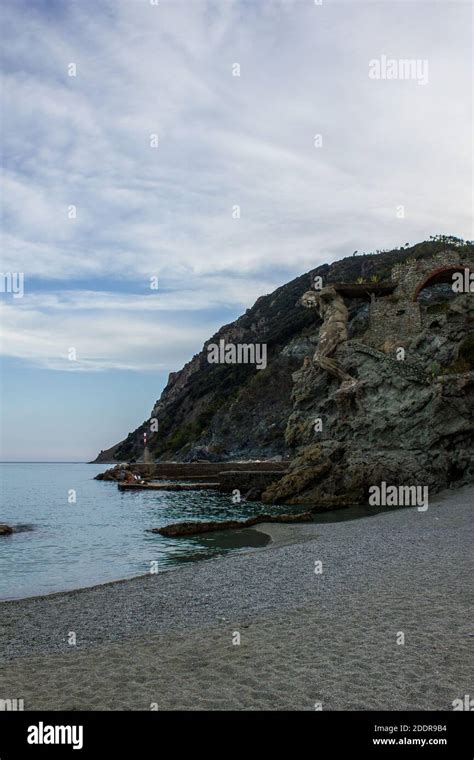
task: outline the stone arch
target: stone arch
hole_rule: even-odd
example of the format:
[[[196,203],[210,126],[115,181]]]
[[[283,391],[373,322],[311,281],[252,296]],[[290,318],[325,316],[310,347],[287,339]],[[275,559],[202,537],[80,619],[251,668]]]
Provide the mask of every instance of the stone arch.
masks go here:
[[[413,301],[417,302],[420,293],[426,288],[439,283],[452,283],[452,275],[458,272],[464,272],[467,268],[470,272],[474,272],[473,268],[460,263],[458,264],[453,264],[435,269],[430,272],[421,283],[419,283],[414,292]]]

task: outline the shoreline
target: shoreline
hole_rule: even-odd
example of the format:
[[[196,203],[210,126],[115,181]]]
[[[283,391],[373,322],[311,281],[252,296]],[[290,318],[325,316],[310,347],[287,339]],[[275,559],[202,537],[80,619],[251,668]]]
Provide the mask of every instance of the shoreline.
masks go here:
[[[324,709],[449,710],[453,700],[474,691],[466,666],[472,649],[468,571],[471,564],[473,487],[439,493],[425,514],[410,508],[346,522],[259,526],[272,540],[267,546],[185,564],[159,573],[46,596],[2,602],[0,631],[2,697],[15,696],[25,698],[25,709],[147,709],[156,701],[160,709],[311,709],[321,699]],[[78,636],[75,647],[67,643],[70,631]],[[314,574],[317,561],[322,561],[323,574]],[[404,633],[405,645],[397,645],[398,633]],[[236,632],[241,636],[240,646],[232,643]]]
[[[259,523],[251,527],[234,528],[221,531],[216,531],[210,535],[221,534],[231,536],[244,533],[263,533],[268,539],[267,543],[259,546],[246,545],[241,547],[237,546],[215,551],[212,556],[202,556],[198,555],[192,560],[179,558],[163,569],[159,570],[159,575],[178,570],[189,561],[200,563],[221,559],[234,553],[245,554],[259,552],[265,549],[312,540],[310,536],[303,533],[299,535],[294,529],[300,525],[320,525],[319,518],[324,517],[324,523],[333,523],[340,522],[339,518],[344,509],[340,508],[326,512],[314,514],[314,519],[312,523]],[[151,574],[147,572],[111,580],[101,581],[85,586],[20,597],[0,599],[0,610],[2,605],[25,601],[47,599],[55,596],[75,594],[140,579],[146,578]],[[400,509],[383,507],[378,514],[356,514],[355,508],[349,508],[354,514],[343,520],[348,522],[376,517]],[[284,529],[287,524],[293,528],[286,533]],[[436,494],[433,504],[437,499],[442,498],[442,494]],[[328,519],[329,515],[335,515],[333,520]],[[402,509],[409,509],[409,507],[402,507]],[[278,528],[273,532],[274,526]],[[177,537],[178,542],[182,537]],[[203,536],[209,535],[204,532]]]
[[[232,529],[227,531],[229,534],[240,533],[244,531],[261,533],[268,537],[268,542],[259,546],[254,546],[250,545],[241,547],[233,547],[227,551],[224,549],[221,551],[217,550],[215,554],[211,556],[196,556],[194,560],[178,559],[172,564],[159,571],[160,575],[178,570],[189,562],[196,563],[207,562],[222,559],[230,554],[236,553],[241,554],[254,553],[269,548],[273,541],[268,530],[260,530],[261,525],[252,528]],[[122,578],[101,582],[95,583],[91,585],[68,589],[53,591],[48,593],[8,599],[0,599],[0,613],[3,605],[15,603],[50,599],[53,597],[77,594],[84,592],[93,591],[101,588],[130,582],[149,577],[149,572]],[[270,526],[270,523],[264,525]]]

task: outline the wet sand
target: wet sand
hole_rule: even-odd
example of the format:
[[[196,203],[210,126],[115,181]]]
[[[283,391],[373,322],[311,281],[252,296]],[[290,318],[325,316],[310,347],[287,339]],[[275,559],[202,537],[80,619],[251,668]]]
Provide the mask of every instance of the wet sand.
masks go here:
[[[0,699],[24,698],[26,709],[176,709],[313,710],[318,702],[324,710],[415,709],[452,710],[452,700],[474,692],[473,677],[472,561],[474,488],[467,488],[439,495],[426,512],[402,509],[346,522],[260,526],[274,540],[264,548],[184,565],[163,573],[77,591],[0,604]],[[316,563],[322,561],[322,574],[315,573]],[[72,631],[77,645],[67,643]]]

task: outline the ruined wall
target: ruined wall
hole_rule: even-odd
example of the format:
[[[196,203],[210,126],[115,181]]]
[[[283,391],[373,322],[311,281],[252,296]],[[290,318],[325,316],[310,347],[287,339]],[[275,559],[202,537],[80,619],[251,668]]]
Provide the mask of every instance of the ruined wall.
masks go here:
[[[417,289],[432,273],[439,269],[450,267],[458,267],[462,268],[473,264],[467,253],[454,250],[449,250],[432,255],[428,258],[416,260],[412,259],[395,265],[392,269],[391,278],[398,284],[394,294],[402,299],[414,301]]]
[[[376,347],[381,347],[386,340],[400,340],[402,343],[421,328],[421,313],[420,304],[398,298],[396,295],[378,299],[371,303],[369,321],[369,332],[365,337],[368,342]]]
[[[420,305],[415,299],[418,288],[437,270],[447,267],[457,267],[462,268],[473,265],[466,253],[453,250],[439,253],[425,259],[416,260],[410,259],[393,267],[391,274],[391,280],[397,283],[397,287],[392,295],[377,299],[373,298],[370,306],[369,323],[369,329],[365,337],[366,342],[378,348],[382,346],[386,340],[407,340],[422,327],[424,319],[424,311]]]

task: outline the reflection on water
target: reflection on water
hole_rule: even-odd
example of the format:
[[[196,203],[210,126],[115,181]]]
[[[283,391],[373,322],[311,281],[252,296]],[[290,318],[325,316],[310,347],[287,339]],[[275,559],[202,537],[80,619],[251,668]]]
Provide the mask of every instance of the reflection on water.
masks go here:
[[[179,545],[176,552],[170,558],[170,563],[178,561],[181,562],[193,561],[197,559],[209,558],[223,554],[230,550],[249,548],[259,548],[267,545],[270,541],[270,536],[260,531],[250,528],[242,528],[244,529],[232,530],[218,531],[207,534],[203,534],[193,537],[188,537],[185,548],[179,553]],[[178,542],[182,539],[178,537]]]

